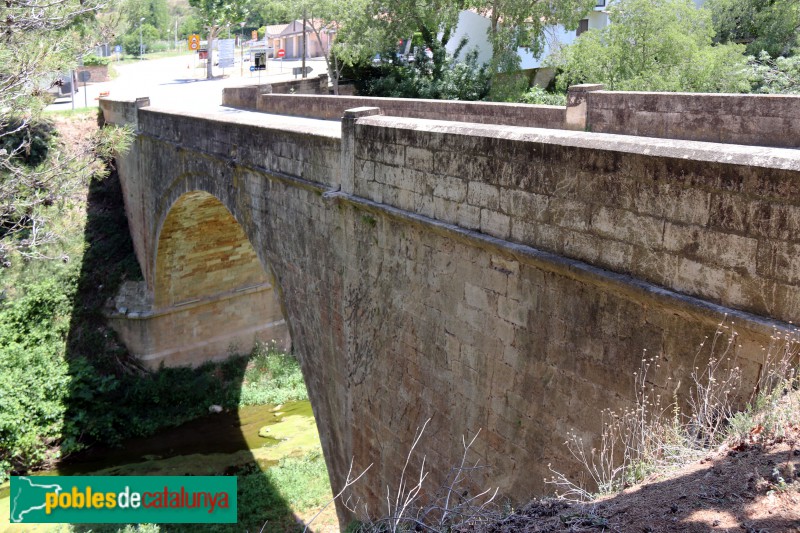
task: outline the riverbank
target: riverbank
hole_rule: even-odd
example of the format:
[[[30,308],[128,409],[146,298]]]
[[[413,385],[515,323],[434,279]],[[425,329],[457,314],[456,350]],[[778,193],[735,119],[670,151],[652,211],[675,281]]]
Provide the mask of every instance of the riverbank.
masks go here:
[[[40,475],[105,475],[124,476],[159,475],[235,475],[239,478],[238,524],[205,526],[190,525],[148,526],[147,531],[276,531],[299,531],[332,497],[318,433],[309,402],[305,400],[276,406],[252,406],[210,415],[164,431],[150,437],[130,440],[121,448],[95,449]],[[44,532],[77,532],[91,530],[95,532],[116,532],[126,528],[141,529],[130,525],[79,525],[53,524],[36,526],[33,530]],[[31,525],[13,525],[9,523],[9,497],[6,484],[0,487],[0,533],[31,532]],[[335,510],[332,505],[313,524],[312,531],[339,531]]]
[[[123,281],[141,279],[129,236],[119,181],[112,174],[86,182],[65,181],[62,199],[44,214],[52,218],[56,235],[52,243],[39,249],[37,258],[9,255],[10,265],[0,271],[0,415],[0,483],[8,476],[41,472],[129,475],[146,475],[158,473],[236,475],[240,478],[240,512],[246,528],[259,531],[267,519],[291,531],[295,525],[294,512],[304,516],[329,495],[329,482],[309,406],[298,412],[245,405],[276,404],[308,398],[298,363],[292,356],[277,352],[267,345],[257,345],[249,354],[197,368],[167,368],[148,373],[130,356],[106,323],[102,309]],[[88,145],[97,130],[97,113],[81,112],[50,116],[60,134],[50,140],[50,153],[77,153]],[[190,437],[175,438],[167,449],[160,448],[186,423],[194,424]],[[0,502],[1,531],[9,527],[7,494]],[[251,433],[275,421],[268,439]],[[209,405],[220,405],[225,412],[209,416]],[[149,449],[148,438],[162,443]],[[88,529],[71,525],[67,530],[80,531]],[[240,523],[228,530],[242,531]]]

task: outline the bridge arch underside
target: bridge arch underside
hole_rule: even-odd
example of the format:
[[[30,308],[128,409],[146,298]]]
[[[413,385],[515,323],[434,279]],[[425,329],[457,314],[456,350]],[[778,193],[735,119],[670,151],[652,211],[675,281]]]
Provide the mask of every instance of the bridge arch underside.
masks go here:
[[[207,361],[224,359],[232,353],[248,353],[256,341],[276,343],[282,349],[290,349],[290,335],[271,276],[264,267],[241,226],[220,200],[205,191],[190,191],[179,197],[171,206],[158,234],[153,283],[153,303],[149,327],[153,341],[148,353],[139,356],[150,366],[197,365]]]

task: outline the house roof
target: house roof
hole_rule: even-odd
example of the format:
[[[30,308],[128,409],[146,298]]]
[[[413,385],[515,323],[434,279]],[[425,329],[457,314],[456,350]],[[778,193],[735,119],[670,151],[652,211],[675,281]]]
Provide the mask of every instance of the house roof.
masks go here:
[[[270,25],[266,26],[266,35],[269,37],[275,37],[279,35],[286,29],[289,24],[277,24],[275,25]]]
[[[294,20],[285,26],[285,29],[280,33],[280,37],[281,36],[291,35],[303,33],[303,20]],[[314,30],[310,24],[306,24],[306,32],[313,32]]]

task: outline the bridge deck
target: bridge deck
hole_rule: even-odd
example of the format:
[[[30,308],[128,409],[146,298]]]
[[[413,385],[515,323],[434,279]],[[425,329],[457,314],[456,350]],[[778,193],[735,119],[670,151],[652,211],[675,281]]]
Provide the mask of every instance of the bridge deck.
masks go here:
[[[304,133],[333,138],[341,138],[341,122],[336,120],[328,120],[282,115],[270,114],[221,106],[205,107],[200,110],[177,110],[173,107],[160,107],[151,105],[146,108],[151,111],[208,119],[227,123],[249,125],[284,131],[291,131],[299,133]]]

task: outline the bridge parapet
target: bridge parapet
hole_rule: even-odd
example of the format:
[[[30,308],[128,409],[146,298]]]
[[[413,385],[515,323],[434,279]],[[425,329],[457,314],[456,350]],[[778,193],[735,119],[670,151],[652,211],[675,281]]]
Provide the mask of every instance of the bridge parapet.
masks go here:
[[[375,116],[355,121],[355,195],[497,237],[547,250],[729,306],[788,321],[800,321],[800,263],[794,259],[800,251],[800,151],[547,130],[471,125]]]
[[[773,147],[800,148],[800,95],[669,93],[604,91],[602,84],[572,86],[568,93],[568,106],[551,106],[508,103],[475,102],[351,96],[276,94],[256,86],[228,89],[223,92],[223,104],[262,112],[339,121],[346,109],[357,107],[379,107],[384,115],[413,118],[512,126],[591,131],[599,133]]]

